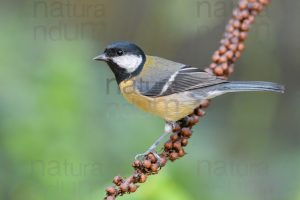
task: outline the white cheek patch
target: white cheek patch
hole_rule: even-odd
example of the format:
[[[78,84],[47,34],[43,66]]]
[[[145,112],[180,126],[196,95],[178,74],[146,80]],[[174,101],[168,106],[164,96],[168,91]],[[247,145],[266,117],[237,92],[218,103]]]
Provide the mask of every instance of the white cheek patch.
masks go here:
[[[127,72],[130,73],[134,72],[140,65],[142,62],[143,61],[142,56],[132,55],[126,55],[122,56],[116,57],[112,59],[114,63],[115,63],[122,68],[126,69]]]

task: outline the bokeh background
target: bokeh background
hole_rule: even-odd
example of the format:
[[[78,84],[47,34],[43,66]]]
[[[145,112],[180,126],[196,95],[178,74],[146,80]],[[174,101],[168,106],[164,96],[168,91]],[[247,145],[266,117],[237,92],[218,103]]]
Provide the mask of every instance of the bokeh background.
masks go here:
[[[135,155],[147,149],[163,131],[163,121],[143,112],[128,104],[119,93],[112,74],[104,63],[95,62],[91,59],[100,53],[109,42],[127,40],[140,44],[147,54],[156,55],[202,68],[209,64],[212,53],[216,49],[235,2],[230,0],[163,0],[89,0],[85,1],[65,0],[1,0],[0,11],[0,200],[37,200],[70,199],[91,200],[102,199],[105,190],[115,175],[129,175],[133,172],[130,166]],[[253,200],[300,200],[300,118],[299,57],[300,45],[299,0],[274,1],[256,21],[248,39],[246,49],[236,66],[236,71],[231,80],[259,80],[279,82],[285,85],[288,91],[283,95],[264,93],[231,94],[215,99],[207,114],[196,127],[190,144],[187,148],[188,155],[163,169],[159,175],[152,177],[134,194],[119,199],[220,200],[234,199]]]

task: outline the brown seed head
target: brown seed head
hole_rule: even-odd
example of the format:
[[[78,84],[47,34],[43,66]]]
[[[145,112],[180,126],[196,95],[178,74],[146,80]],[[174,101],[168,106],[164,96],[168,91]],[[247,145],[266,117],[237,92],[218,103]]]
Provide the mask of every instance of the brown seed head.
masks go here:
[[[123,181],[123,179],[119,176],[115,176],[113,180],[113,183],[118,186],[120,186]]]
[[[246,9],[247,7],[247,1],[243,0],[244,1],[240,1],[239,5],[239,9],[242,10]]]
[[[210,100],[202,100],[200,104],[200,108],[207,108],[209,105],[210,104]]]
[[[243,41],[247,39],[247,32],[240,32],[240,39]]]
[[[147,155],[148,160],[149,160],[153,163],[157,162],[157,160],[155,156],[151,153]]]
[[[177,141],[179,137],[177,133],[175,133],[171,135],[170,138],[172,141],[173,142]]]
[[[175,142],[173,145],[174,149],[179,150],[181,149],[181,142],[179,141]]]
[[[159,165],[155,163],[156,164],[152,164],[151,166],[151,170],[153,173],[157,173],[159,168]]]
[[[170,150],[171,149],[173,145],[172,141],[167,141],[169,142],[166,142],[164,146],[166,150]]]
[[[139,183],[143,183],[146,182],[147,178],[148,177],[144,174],[140,174]]]
[[[140,160],[135,160],[132,164],[133,167],[135,168],[140,167],[142,163],[141,162]]]
[[[192,133],[190,129],[191,128],[183,128],[181,132],[181,134],[185,137],[189,137],[187,138],[191,137]]]
[[[182,157],[186,154],[185,153],[184,149],[180,149],[178,153],[179,158],[180,157]]]
[[[133,193],[134,192],[137,190],[137,186],[135,184],[131,183],[132,184],[129,184],[128,188],[129,186],[129,192]]]
[[[215,63],[211,63],[210,66],[211,69],[213,69],[218,65]]]
[[[222,54],[224,54],[226,51],[227,50],[225,46],[223,44],[219,49],[219,53]]]
[[[151,167],[151,161],[149,160],[144,160],[143,162],[143,166],[148,169],[152,168]]]
[[[199,108],[200,109],[196,109],[195,112],[195,114],[199,116],[200,117],[201,117],[205,115],[205,111]]]
[[[161,156],[161,161],[160,166],[163,167],[166,165],[167,160],[165,156]]]
[[[181,129],[180,125],[176,123],[174,127],[173,128],[173,132],[176,132],[180,130]]]
[[[120,189],[122,193],[126,193],[127,192],[129,188],[127,187],[130,186],[126,183],[122,183],[120,186]]]
[[[106,191],[109,196],[117,194],[116,193],[116,189],[113,187],[108,187],[106,190]]]
[[[224,71],[221,66],[219,66],[214,69],[214,73],[218,76],[223,76],[224,72]]]
[[[187,146],[188,142],[188,139],[187,138],[183,138],[181,141],[181,145],[183,146]]]
[[[178,153],[174,152],[173,151],[170,155],[170,160],[173,161],[174,161],[179,158]]]
[[[115,200],[115,197],[113,196],[109,196],[104,199],[106,200]]]

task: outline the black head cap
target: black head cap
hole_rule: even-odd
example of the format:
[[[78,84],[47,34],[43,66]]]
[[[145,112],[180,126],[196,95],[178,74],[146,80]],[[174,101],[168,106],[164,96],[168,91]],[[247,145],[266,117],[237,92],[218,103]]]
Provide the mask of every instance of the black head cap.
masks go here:
[[[136,76],[142,71],[144,63],[145,63],[146,59],[146,57],[142,49],[135,44],[127,42],[117,42],[111,44],[107,46],[103,54],[100,55],[93,59],[103,61],[107,63],[115,75],[117,82],[119,83],[134,76]]]

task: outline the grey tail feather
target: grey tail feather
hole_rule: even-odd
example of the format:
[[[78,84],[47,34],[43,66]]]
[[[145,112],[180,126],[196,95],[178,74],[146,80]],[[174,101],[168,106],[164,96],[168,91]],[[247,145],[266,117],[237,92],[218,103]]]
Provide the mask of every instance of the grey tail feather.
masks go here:
[[[223,84],[219,89],[220,89],[227,92],[234,92],[253,91],[269,91],[273,92],[284,93],[285,89],[284,86],[279,84],[270,82],[254,81],[234,81]]]

